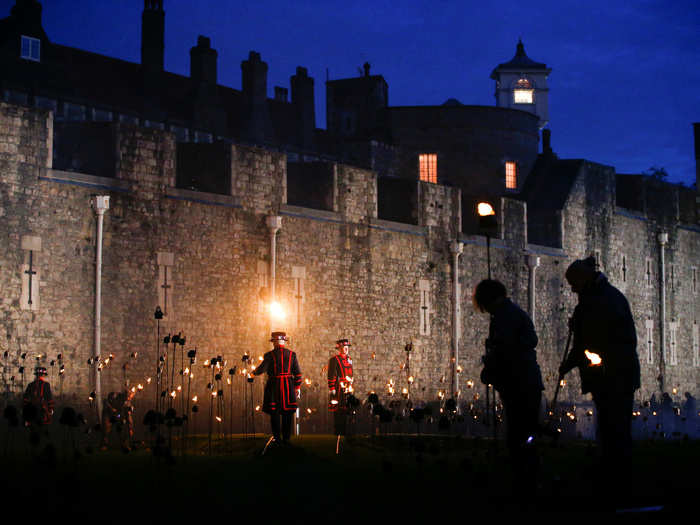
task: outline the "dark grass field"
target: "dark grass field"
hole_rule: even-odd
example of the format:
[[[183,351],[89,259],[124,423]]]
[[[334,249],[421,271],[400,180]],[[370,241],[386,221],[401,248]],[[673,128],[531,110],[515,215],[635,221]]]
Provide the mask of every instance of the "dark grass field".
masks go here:
[[[460,522],[531,513],[540,521],[641,521],[660,520],[694,510],[700,487],[700,441],[636,442],[633,470],[626,490],[620,487],[620,499],[613,508],[601,505],[605,495],[595,478],[597,451],[592,442],[539,443],[541,471],[534,496],[523,506],[513,498],[512,477],[502,442],[494,448],[492,440],[420,435],[357,436],[343,439],[337,456],[335,435],[312,435],[293,438],[291,447],[271,447],[262,455],[267,438],[259,434],[255,439],[238,436],[210,440],[204,435],[190,440],[186,452],[173,440],[173,457],[155,457],[147,443],[127,453],[117,449],[103,450],[61,442],[50,455],[24,443],[8,448],[2,459],[2,495],[7,505],[25,512],[39,511],[48,517],[64,516],[71,523],[225,523],[232,522],[297,523],[350,522],[415,523],[456,518]],[[641,512],[639,508],[658,507]]]

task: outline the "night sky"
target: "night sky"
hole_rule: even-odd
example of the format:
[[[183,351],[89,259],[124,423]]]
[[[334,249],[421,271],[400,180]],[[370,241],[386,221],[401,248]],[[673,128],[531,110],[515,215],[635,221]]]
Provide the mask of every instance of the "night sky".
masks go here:
[[[218,54],[219,83],[241,89],[240,62],[255,49],[268,64],[268,96],[272,96],[275,85],[287,87],[297,65],[306,66],[315,80],[318,127],[325,127],[325,80],[356,76],[363,62],[370,62],[373,74],[382,74],[389,84],[389,105],[438,105],[452,97],[465,104],[494,105],[494,81],[488,77],[495,66],[512,59],[519,36],[529,57],[550,67],[550,125],[553,149],[561,158],[583,158],[615,167],[619,173],[640,173],[653,166],[666,168],[671,182],[695,183],[692,122],[700,122],[700,3],[696,0],[573,1],[569,0],[478,2],[457,1],[303,0],[163,0],[166,13],[165,69],[180,74],[189,75],[189,51],[200,34],[209,36]],[[135,62],[140,61],[140,24],[143,0],[44,0],[43,25],[51,41]],[[7,16],[15,0],[0,0],[0,17]]]

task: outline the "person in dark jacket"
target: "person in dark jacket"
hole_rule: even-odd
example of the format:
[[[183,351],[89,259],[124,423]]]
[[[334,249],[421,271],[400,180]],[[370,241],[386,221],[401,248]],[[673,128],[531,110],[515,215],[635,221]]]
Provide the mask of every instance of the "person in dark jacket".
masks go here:
[[[533,324],[528,314],[508,298],[505,286],[499,281],[488,279],[480,282],[475,288],[474,303],[477,310],[490,314],[489,336],[486,342],[486,353],[483,357],[484,367],[481,374],[483,384],[492,384],[499,394],[504,407],[506,427],[506,440],[515,475],[515,486],[521,496],[526,497],[527,489],[534,489],[539,462],[533,442],[538,432],[541,397],[544,388],[535,350],[538,340]]]
[[[578,303],[570,322],[573,333],[573,344],[571,352],[559,370],[561,378],[575,367],[579,369],[583,394],[591,392],[596,410],[597,432],[602,454],[603,479],[608,483],[625,472],[631,458],[631,428],[634,393],[640,386],[640,366],[636,348],[637,340],[635,325],[627,299],[620,291],[610,284],[604,274],[596,270],[595,258],[574,261],[566,271],[566,278],[572,289],[578,296]]]
[[[254,375],[267,374],[267,379],[264,390],[263,411],[269,414],[274,441],[287,446],[290,440],[293,415],[297,408],[297,399],[299,398],[302,379],[301,371],[297,359],[296,353],[284,346],[288,340],[285,332],[272,332],[271,342],[275,345],[273,349],[265,354],[262,363],[253,371]]]
[[[55,406],[50,385],[46,378],[47,372],[45,367],[41,366],[35,368],[35,375],[36,379],[29,384],[26,389],[23,397],[25,421],[28,427],[44,427],[51,424]]]
[[[347,416],[351,409],[349,399],[353,390],[353,369],[352,360],[349,355],[349,347],[351,346],[348,339],[338,339],[336,343],[337,354],[329,359],[327,375],[329,392],[329,401],[328,408],[334,415],[334,433],[339,436],[346,435],[347,429]]]

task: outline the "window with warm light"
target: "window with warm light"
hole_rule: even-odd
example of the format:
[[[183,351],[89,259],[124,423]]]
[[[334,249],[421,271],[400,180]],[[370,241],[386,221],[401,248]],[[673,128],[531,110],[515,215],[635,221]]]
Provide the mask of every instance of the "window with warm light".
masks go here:
[[[419,176],[421,181],[433,183],[437,183],[437,154],[419,154]]]
[[[528,80],[524,78],[522,78],[517,81],[513,92],[514,96],[514,103],[519,104],[533,104],[534,100],[534,91],[532,87],[532,83]]]
[[[512,190],[517,189],[517,167],[516,162],[510,161],[505,162],[505,181],[506,189]]]

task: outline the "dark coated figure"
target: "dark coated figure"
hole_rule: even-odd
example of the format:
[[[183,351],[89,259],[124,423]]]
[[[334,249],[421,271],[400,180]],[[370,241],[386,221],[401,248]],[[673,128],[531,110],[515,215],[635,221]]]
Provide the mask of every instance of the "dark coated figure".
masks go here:
[[[23,399],[23,406],[24,418],[27,426],[34,428],[50,425],[55,407],[50,385],[46,378],[47,372],[45,367],[40,366],[35,368],[34,374],[36,378],[26,388]]]
[[[640,386],[640,367],[636,348],[637,340],[635,325],[627,299],[619,290],[610,284],[604,274],[596,270],[595,259],[590,257],[583,260],[575,260],[566,271],[566,278],[573,291],[578,294],[578,303],[570,322],[573,333],[573,345],[570,354],[559,370],[562,377],[575,366],[579,369],[583,394],[591,392],[596,409],[597,433],[602,452],[601,479],[611,489],[628,470],[632,448],[631,429],[634,393]]]
[[[290,440],[293,416],[298,407],[297,400],[300,395],[302,376],[295,352],[285,347],[288,338],[285,332],[272,332],[271,342],[275,345],[273,349],[265,354],[262,363],[253,371],[254,375],[267,374],[267,380],[265,385],[263,406],[262,410],[270,416],[271,426],[274,439],[278,444],[288,445]]]
[[[534,441],[539,429],[539,415],[543,384],[535,350],[538,340],[530,316],[508,298],[505,286],[497,280],[486,279],[476,286],[473,299],[475,307],[480,311],[490,314],[489,336],[486,342],[486,353],[483,358],[484,367],[480,377],[484,384],[492,384],[499,393],[505,412],[506,440],[515,475],[514,486],[517,495],[526,499],[532,496],[535,487],[538,468],[538,458]]]
[[[330,358],[328,365],[328,374],[329,402],[328,407],[334,416],[334,433],[337,435],[347,435],[347,417],[351,410],[350,403],[350,397],[353,391],[353,362],[349,355],[349,348],[351,345],[347,339],[338,339],[336,343],[337,354]]]
[[[102,449],[106,451],[112,430],[116,431],[120,438],[120,442],[123,450],[127,451],[131,449],[131,443],[133,436],[133,406],[132,401],[134,397],[134,393],[129,390],[118,392],[110,392],[107,397],[103,400],[102,419],[102,430],[103,434],[102,443]]]

